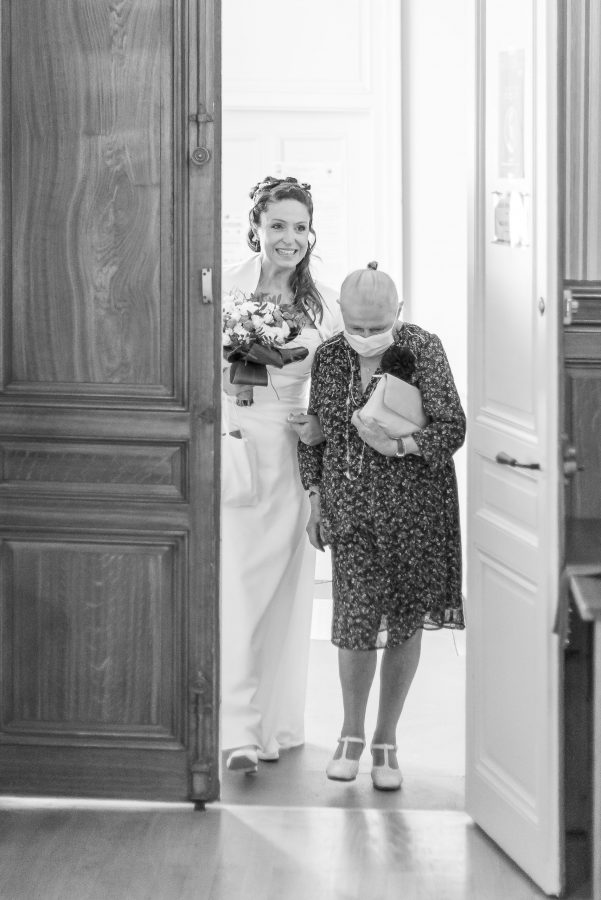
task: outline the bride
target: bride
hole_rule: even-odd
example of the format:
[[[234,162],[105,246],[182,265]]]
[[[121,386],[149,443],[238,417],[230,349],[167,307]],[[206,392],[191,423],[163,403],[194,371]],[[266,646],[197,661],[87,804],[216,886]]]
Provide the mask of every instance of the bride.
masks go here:
[[[311,187],[292,178],[266,178],[251,190],[248,243],[255,255],[223,273],[224,298],[230,294],[263,295],[294,313],[302,331],[288,347],[306,346],[309,355],[280,369],[268,367],[268,386],[252,388],[252,399],[248,401],[249,388],[231,385],[227,366],[223,378],[225,431],[239,430],[253,447],[258,470],[258,502],[252,507],[222,507],[222,746],[229,750],[227,768],[242,772],[257,772],[258,760],[277,760],[280,750],[304,743],[304,709],[313,594],[315,557],[305,533],[310,504],[299,479],[296,450],[298,438],[310,445],[323,439],[316,417],[304,415],[307,406],[311,363],[318,344],[343,328],[337,298],[333,291],[313,280],[309,262],[315,240]]]

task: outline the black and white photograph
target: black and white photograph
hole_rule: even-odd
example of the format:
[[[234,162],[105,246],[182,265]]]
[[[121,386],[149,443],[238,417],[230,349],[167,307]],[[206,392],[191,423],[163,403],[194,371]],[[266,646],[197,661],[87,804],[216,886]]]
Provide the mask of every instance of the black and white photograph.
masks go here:
[[[601,900],[601,4],[588,0],[0,0],[0,900]]]

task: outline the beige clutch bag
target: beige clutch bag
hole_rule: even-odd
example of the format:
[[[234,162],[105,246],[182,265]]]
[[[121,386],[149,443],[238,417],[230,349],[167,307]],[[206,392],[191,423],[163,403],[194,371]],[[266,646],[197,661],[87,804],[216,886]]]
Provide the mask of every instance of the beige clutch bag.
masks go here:
[[[381,376],[376,387],[361,411],[362,416],[368,416],[376,421],[387,433],[391,438],[405,437],[425,426],[428,421],[423,409],[421,394],[418,388],[396,377],[386,373]]]

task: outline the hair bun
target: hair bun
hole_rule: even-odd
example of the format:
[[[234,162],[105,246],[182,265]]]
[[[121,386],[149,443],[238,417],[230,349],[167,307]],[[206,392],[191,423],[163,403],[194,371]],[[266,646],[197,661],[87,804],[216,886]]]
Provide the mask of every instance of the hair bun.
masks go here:
[[[377,270],[378,266],[378,262],[376,261],[372,261],[368,262],[367,267],[368,269]]]

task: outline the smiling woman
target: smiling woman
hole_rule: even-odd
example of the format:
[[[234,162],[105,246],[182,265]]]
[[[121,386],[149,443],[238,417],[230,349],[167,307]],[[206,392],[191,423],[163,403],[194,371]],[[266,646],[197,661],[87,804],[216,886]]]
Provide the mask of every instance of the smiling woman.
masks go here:
[[[242,435],[256,464],[257,501],[252,505],[234,506],[222,500],[222,728],[223,746],[229,749],[228,768],[244,772],[256,772],[259,759],[276,761],[280,750],[304,743],[303,718],[311,619],[315,557],[304,532],[310,509],[298,475],[295,452],[298,438],[309,444],[322,439],[316,418],[305,414],[311,365],[317,345],[342,327],[335,293],[312,279],[310,259],[315,240],[311,187],[292,178],[267,178],[252,188],[247,241],[255,255],[223,273],[224,300],[260,295],[278,305],[284,317],[295,320],[295,337],[285,347],[299,350],[296,360],[280,368],[267,365],[268,384],[253,386],[251,399],[246,386],[231,385],[229,367],[224,369],[224,431]]]

